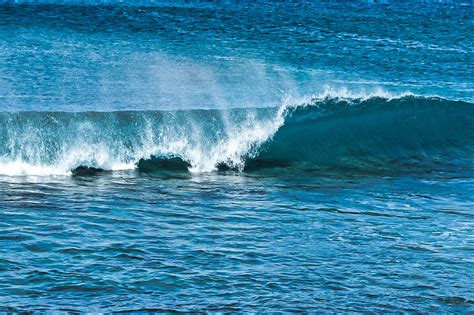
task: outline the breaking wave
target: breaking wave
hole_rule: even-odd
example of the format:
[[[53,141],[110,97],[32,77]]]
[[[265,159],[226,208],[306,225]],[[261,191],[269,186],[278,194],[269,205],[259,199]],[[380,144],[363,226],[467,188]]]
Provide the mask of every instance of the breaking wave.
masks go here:
[[[362,170],[390,168],[413,163],[432,165],[460,159],[471,159],[474,151],[474,104],[437,98],[405,95],[399,97],[377,96],[334,95],[328,94],[307,99],[287,101],[278,108],[211,110],[101,112],[0,112],[0,175],[57,175],[88,174],[106,171],[137,169],[144,172],[169,170],[174,171],[207,172],[218,170],[254,171],[264,168],[346,168]]]

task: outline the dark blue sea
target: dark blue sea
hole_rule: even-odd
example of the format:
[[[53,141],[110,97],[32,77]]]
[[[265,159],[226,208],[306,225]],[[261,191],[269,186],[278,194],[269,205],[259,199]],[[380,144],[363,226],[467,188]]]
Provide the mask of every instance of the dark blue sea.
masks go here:
[[[261,313],[276,312],[343,313],[474,313],[474,4],[471,0],[417,1],[262,1],[0,0],[0,313],[132,313],[175,312]]]

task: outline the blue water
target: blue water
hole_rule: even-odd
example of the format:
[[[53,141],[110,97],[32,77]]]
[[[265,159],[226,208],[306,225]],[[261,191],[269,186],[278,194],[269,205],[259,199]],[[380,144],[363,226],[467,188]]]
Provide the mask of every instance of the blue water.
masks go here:
[[[474,9],[471,1],[411,1],[251,2],[61,1],[0,1],[0,312],[148,312],[187,311],[266,312],[469,313],[474,311],[474,39]]]

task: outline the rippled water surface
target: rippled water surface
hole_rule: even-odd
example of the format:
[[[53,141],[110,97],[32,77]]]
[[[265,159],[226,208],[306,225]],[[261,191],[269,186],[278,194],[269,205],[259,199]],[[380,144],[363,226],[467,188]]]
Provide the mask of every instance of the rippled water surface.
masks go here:
[[[107,174],[95,177],[62,179],[52,178],[34,184],[23,179],[2,179],[1,209],[2,213],[0,270],[2,279],[1,303],[18,309],[121,310],[155,309],[160,310],[236,310],[376,311],[466,311],[472,309],[472,259],[474,190],[470,173],[470,178],[461,178],[447,174],[424,175],[422,179],[409,176],[348,178],[275,174],[256,175],[216,174],[169,176],[138,176],[132,173]]]
[[[63,1],[0,1],[0,312],[45,311],[85,312],[206,311],[263,312],[474,313],[474,37],[473,7],[468,0],[437,3],[372,1],[222,3],[166,2]]]

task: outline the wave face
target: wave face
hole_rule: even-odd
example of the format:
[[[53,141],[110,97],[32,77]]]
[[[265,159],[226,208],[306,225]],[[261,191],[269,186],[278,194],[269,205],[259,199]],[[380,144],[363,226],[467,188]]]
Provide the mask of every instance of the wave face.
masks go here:
[[[398,165],[422,164],[431,165],[462,159],[471,160],[474,149],[474,105],[466,102],[424,97],[406,96],[391,99],[385,97],[345,98],[325,96],[298,102],[287,102],[279,108],[217,110],[100,112],[0,112],[0,175],[54,175],[87,174],[105,170],[139,169],[143,171],[186,170],[193,172],[206,172],[222,169],[250,171],[271,167],[308,168],[346,168],[363,170],[378,169],[390,169]]]
[[[364,99],[327,99],[313,101],[310,106],[298,107],[290,111],[286,117],[284,126],[280,128],[273,138],[248,167],[270,164],[297,164],[311,167],[334,168],[347,168],[369,171],[374,170],[378,171],[420,164],[430,168],[440,163],[472,157],[474,146],[474,104],[437,98],[427,98],[410,96],[391,99],[379,97]]]

